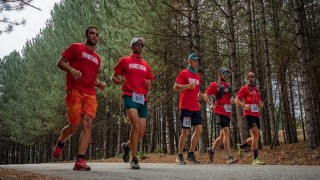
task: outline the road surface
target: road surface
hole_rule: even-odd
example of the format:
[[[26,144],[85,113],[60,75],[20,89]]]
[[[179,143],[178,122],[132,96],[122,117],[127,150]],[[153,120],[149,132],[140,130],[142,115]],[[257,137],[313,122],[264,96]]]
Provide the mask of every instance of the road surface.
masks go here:
[[[85,180],[89,179],[102,180],[120,180],[124,179],[147,180],[155,179],[164,180],[178,179],[189,180],[199,180],[222,179],[232,180],[243,179],[251,179],[260,180],[264,179],[273,180],[297,180],[301,179],[306,180],[308,179],[313,180],[320,179],[320,166],[300,166],[292,165],[288,166],[280,165],[248,165],[238,164],[230,165],[216,164],[194,165],[179,165],[172,163],[140,163],[141,169],[139,170],[131,170],[128,163],[102,163],[90,162],[87,164],[91,166],[92,170],[88,172],[81,172],[72,170],[74,163],[54,163],[34,164],[12,165],[0,165],[0,167],[33,172],[51,176],[56,176],[72,180],[74,179]]]

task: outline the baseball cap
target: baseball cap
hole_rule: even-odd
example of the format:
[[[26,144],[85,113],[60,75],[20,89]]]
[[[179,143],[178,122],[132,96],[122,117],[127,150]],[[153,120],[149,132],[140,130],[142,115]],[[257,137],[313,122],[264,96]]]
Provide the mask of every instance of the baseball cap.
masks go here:
[[[229,73],[231,72],[225,67],[220,67],[218,70],[218,72],[222,74],[226,72]]]
[[[195,53],[193,53],[189,55],[188,59],[194,60],[198,60],[201,58]]]
[[[144,46],[145,44],[145,38],[141,37],[137,37],[133,38],[130,44],[131,47],[134,43],[135,43],[140,40]]]

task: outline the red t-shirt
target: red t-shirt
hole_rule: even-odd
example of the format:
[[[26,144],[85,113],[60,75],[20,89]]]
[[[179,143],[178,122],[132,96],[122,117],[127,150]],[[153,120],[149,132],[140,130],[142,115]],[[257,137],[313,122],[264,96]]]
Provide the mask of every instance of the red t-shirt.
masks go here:
[[[78,78],[80,79],[75,80],[70,73],[66,73],[66,89],[72,89],[91,94],[96,94],[96,92],[94,88],[94,85],[98,77],[99,70],[101,61],[100,57],[92,50],[88,48],[82,43],[72,43],[62,54],[63,57],[68,61],[70,66],[77,70],[78,70],[82,73],[82,77]]]
[[[137,55],[132,53],[130,56],[124,57],[119,60],[117,64],[114,68],[115,73],[119,75],[124,76],[126,80],[125,84],[122,87],[123,95],[127,95],[132,96],[133,91],[134,92],[140,94],[142,94],[146,96],[148,93],[148,88],[145,83],[145,80],[149,80],[153,81],[153,75],[150,68],[148,63],[142,59],[141,55]],[[147,101],[147,99],[144,100]]]
[[[186,69],[183,69],[178,75],[176,79],[176,83],[179,84],[184,85],[192,83],[195,83],[196,85],[197,86],[193,89],[189,89],[182,91],[180,91],[179,108],[182,109],[186,109],[190,111],[198,111],[200,110],[200,106],[198,101],[198,97],[200,81],[200,76],[197,72],[197,74],[195,74]]]
[[[259,109],[258,105],[260,100],[261,100],[260,91],[254,86],[250,86],[246,85],[242,87],[241,88],[237,95],[238,99],[243,99],[245,104],[250,104],[250,110],[245,110],[244,108],[243,115],[248,115],[252,116],[259,117]]]
[[[221,86],[225,87],[224,88],[224,92],[220,100],[216,98],[219,88],[219,84],[216,82],[212,82],[214,83],[210,83],[209,87],[206,90],[206,94],[210,96],[214,95],[216,100],[215,102],[215,106],[214,111],[216,114],[226,115],[224,116],[230,117],[231,115],[231,107],[230,103],[229,90],[230,85],[229,84],[224,82],[220,82]]]

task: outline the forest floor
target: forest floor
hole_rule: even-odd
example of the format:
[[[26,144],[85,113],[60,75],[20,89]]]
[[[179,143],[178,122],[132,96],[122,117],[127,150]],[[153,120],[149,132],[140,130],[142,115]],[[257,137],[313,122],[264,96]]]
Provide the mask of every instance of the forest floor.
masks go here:
[[[302,140],[301,136],[299,136],[300,142],[293,144],[288,144],[280,143],[280,146],[276,146],[274,149],[270,149],[270,146],[264,146],[262,150],[259,150],[259,158],[264,161],[265,161],[267,165],[303,165],[320,166],[320,147],[312,150],[309,149],[307,143]],[[15,179],[25,179],[58,180],[63,178],[52,177],[29,172],[9,169],[4,168],[0,168],[0,180]],[[144,159],[140,160],[141,163],[175,163],[176,154],[171,155],[152,153],[154,154],[146,154]],[[213,164],[226,164],[226,154],[224,150],[215,150],[214,160]],[[243,155],[244,155],[242,159],[238,161],[238,164],[251,164],[253,155],[252,152],[244,152]],[[195,152],[196,155],[199,161],[200,160],[202,164],[211,164],[206,153],[200,155],[199,152]],[[112,158],[101,160],[94,160],[94,162],[122,162],[122,158]],[[238,155],[236,150],[232,149],[232,153],[236,158]],[[186,156],[186,152],[183,154]],[[90,160],[89,163],[90,166]]]

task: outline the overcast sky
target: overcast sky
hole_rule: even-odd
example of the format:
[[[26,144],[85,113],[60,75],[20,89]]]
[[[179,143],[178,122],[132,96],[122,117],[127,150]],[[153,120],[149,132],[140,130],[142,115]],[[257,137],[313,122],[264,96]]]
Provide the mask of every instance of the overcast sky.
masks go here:
[[[47,19],[51,18],[50,12],[53,8],[54,3],[62,1],[60,0],[34,0],[30,3],[34,6],[41,9],[41,11],[31,7],[25,5],[25,9],[21,11],[13,11],[9,12],[7,11],[0,14],[0,19],[4,16],[8,17],[11,21],[20,20],[24,18],[27,22],[26,25],[18,26],[14,26],[14,31],[8,34],[4,33],[0,35],[0,59],[7,55],[14,50],[21,51],[25,43],[28,39],[32,39],[34,37],[39,33],[41,28],[45,27],[45,23]],[[4,27],[3,24],[0,23],[0,27],[3,31]]]

